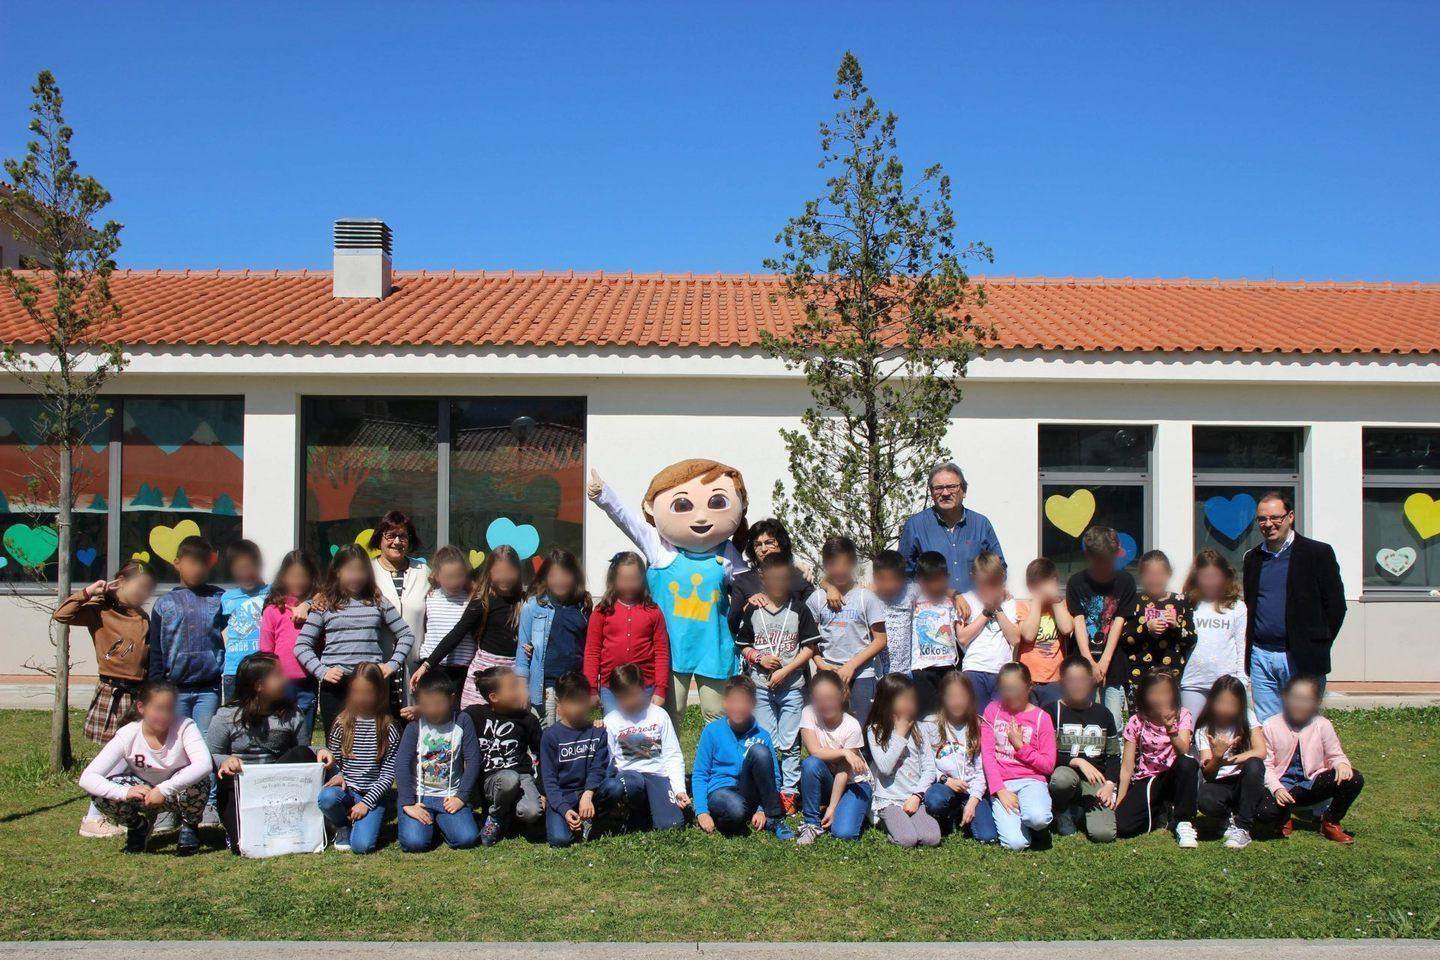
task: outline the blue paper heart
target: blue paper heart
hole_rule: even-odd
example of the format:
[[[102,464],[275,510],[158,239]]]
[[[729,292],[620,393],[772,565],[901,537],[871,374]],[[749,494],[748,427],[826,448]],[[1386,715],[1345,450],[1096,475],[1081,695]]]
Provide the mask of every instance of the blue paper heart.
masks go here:
[[[75,551],[75,555],[82,565],[88,568],[93,564],[98,555],[96,549],[92,548],[83,548]]]
[[[1123,568],[1131,562],[1138,554],[1138,546],[1136,540],[1128,533],[1118,532],[1117,537],[1120,548],[1120,553],[1116,562],[1117,568]]]
[[[1248,529],[1254,520],[1257,502],[1252,495],[1241,493],[1229,498],[1214,496],[1204,502],[1204,514],[1211,527],[1230,541],[1239,541]]]
[[[0,570],[8,566],[8,558],[0,555]]]
[[[517,525],[507,517],[500,517],[490,523],[486,532],[486,540],[492,550],[502,545],[507,545],[515,549],[520,559],[524,560],[535,554],[539,546],[539,533],[532,524]]]

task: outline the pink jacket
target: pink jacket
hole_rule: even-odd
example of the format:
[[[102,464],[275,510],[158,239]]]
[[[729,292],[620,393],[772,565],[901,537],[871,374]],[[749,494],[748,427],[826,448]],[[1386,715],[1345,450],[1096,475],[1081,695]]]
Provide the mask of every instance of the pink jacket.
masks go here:
[[[1053,723],[1044,711],[1033,705],[1016,715],[1006,711],[997,700],[990,703],[982,713],[981,734],[981,758],[989,790],[993,794],[1004,788],[1006,780],[1025,779],[1047,780],[1056,765],[1056,738]],[[1007,732],[1012,725],[1017,725],[1021,730],[1024,743],[1019,749],[1012,748]]]
[[[1292,763],[1297,746],[1301,753],[1302,767],[1306,778],[1313,778],[1342,762],[1349,763],[1331,722],[1323,716],[1318,716],[1299,731],[1292,729],[1282,713],[1271,717],[1262,725],[1267,744],[1265,784],[1272,792],[1282,786],[1281,778]]]
[[[300,629],[294,622],[290,612],[299,603],[291,597],[282,608],[276,605],[266,604],[262,612],[259,647],[260,651],[276,655],[287,677],[292,680],[304,680],[309,676],[295,657],[294,648]]]

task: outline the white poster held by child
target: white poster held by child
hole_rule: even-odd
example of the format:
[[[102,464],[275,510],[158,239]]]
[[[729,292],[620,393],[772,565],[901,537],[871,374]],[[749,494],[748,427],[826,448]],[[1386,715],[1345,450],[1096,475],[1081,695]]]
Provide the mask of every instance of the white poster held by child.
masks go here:
[[[325,847],[325,833],[323,817],[317,805],[324,769],[320,763],[307,764],[249,764],[236,779],[236,802],[240,853],[248,857],[263,858],[295,853],[320,853]]]

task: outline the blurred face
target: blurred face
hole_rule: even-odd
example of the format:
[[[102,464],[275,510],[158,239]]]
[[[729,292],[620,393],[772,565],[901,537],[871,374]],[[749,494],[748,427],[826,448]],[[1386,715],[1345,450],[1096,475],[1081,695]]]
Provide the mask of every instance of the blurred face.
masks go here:
[[[432,690],[427,690],[418,694],[416,700],[416,708],[423,719],[432,724],[440,724],[449,720],[453,711],[452,698],[444,693]]]
[[[853,585],[855,581],[856,560],[847,554],[841,554],[824,560],[822,565],[827,578],[831,584],[843,589]]]
[[[926,574],[917,578],[917,582],[926,598],[932,600],[944,597],[949,589],[949,578],[947,573],[940,572]]]
[[[251,557],[244,555],[236,555],[229,564],[230,574],[235,583],[245,589],[252,589],[262,582],[259,564]]]
[[[207,561],[200,558],[188,556],[179,556],[176,560],[174,565],[181,583],[188,587],[194,588],[204,584],[210,572],[211,564]]]
[[[271,703],[276,702],[284,698],[288,683],[287,678],[282,668],[277,664],[265,674],[258,686],[260,700]]]
[[[903,572],[889,569],[876,569],[873,574],[874,585],[878,595],[885,598],[893,598],[898,597],[904,592],[905,582]]]
[[[1088,704],[1093,700],[1095,684],[1092,672],[1088,668],[1074,667],[1064,671],[1061,679],[1063,695],[1066,701],[1073,705]]]
[[[490,581],[493,589],[502,594],[510,594],[518,590],[521,582],[521,573],[518,567],[508,562],[502,561],[492,564],[489,573]]]
[[[500,686],[493,701],[494,705],[502,709],[514,711],[524,709],[528,704],[528,693],[525,679],[512,674],[503,678]]]
[[[1284,696],[1283,703],[1286,716],[1293,722],[1297,724],[1307,723],[1317,715],[1320,705],[1320,698],[1316,687],[1309,683],[1295,683]]]
[[[576,579],[570,572],[555,564],[547,571],[546,582],[546,589],[553,597],[570,597],[576,589]]]
[[[307,597],[312,593],[314,585],[310,574],[302,565],[294,564],[286,570],[282,578],[282,588],[287,596],[301,598]]]
[[[557,714],[569,725],[573,727],[582,727],[588,722],[591,709],[590,696],[574,696],[559,700],[556,706]]]
[[[761,582],[764,593],[773,601],[781,603],[788,599],[791,593],[792,579],[791,569],[788,565],[766,567],[761,572]]]
[[[935,506],[943,512],[952,512],[958,510],[963,502],[965,495],[965,490],[961,483],[960,476],[952,471],[941,471],[931,479],[929,490]]]
[[[469,567],[463,562],[448,562],[436,568],[435,573],[436,583],[442,591],[448,594],[459,594],[465,592],[469,585]]]
[[[350,596],[358,596],[370,586],[370,571],[369,564],[357,558],[348,561],[338,570],[337,579],[343,591]]]
[[[1017,713],[1024,709],[1028,704],[1031,690],[1030,685],[1018,671],[1007,671],[1001,675],[997,688],[1002,705],[1010,712]]]
[[[1113,554],[1092,552],[1087,551],[1085,555],[1087,570],[1094,579],[1100,582],[1107,582],[1114,578],[1117,557]]]
[[[387,561],[392,567],[401,568],[408,562],[408,553],[411,546],[411,542],[408,532],[402,528],[387,530],[380,538],[379,548],[381,557]]]
[[[748,726],[754,716],[755,698],[743,689],[733,689],[726,694],[723,701],[723,710],[729,722],[738,727]]]
[[[644,687],[635,687],[622,690],[612,690],[615,696],[617,705],[621,711],[627,714],[637,714],[643,711],[649,702],[649,697],[646,693]]]
[[[762,559],[772,554],[781,552],[781,545],[776,537],[769,533],[763,533],[757,536],[752,537],[751,544],[754,553],[757,559]]]
[[[350,685],[347,693],[346,702],[347,709],[359,716],[372,716],[380,712],[382,704],[388,703],[388,691],[382,690],[363,679],[357,677]]]
[[[817,716],[829,725],[834,725],[840,718],[844,711],[844,699],[841,690],[835,685],[831,683],[816,683],[810,687],[811,704]]]
[[[143,574],[136,574],[124,579],[120,580],[114,592],[115,599],[120,603],[128,607],[139,608],[149,601],[154,592],[155,582],[150,576]]]
[[[1027,581],[1027,587],[1032,597],[1041,602],[1050,603],[1058,601],[1061,595],[1060,582],[1058,576]]]
[[[176,708],[176,696],[169,692],[155,692],[146,703],[136,705],[136,709],[145,728],[156,733],[168,732],[174,720]]]
[[[1277,548],[1283,544],[1292,531],[1295,517],[1293,511],[1287,510],[1282,501],[1275,499],[1268,499],[1260,502],[1256,509],[1256,520],[1261,535],[1267,544]]]
[[[917,717],[918,710],[916,697],[913,689],[905,689],[898,694],[894,702],[896,719],[913,722]]]
[[[1164,564],[1157,561],[1153,561],[1143,565],[1139,572],[1142,589],[1153,596],[1161,595],[1168,592],[1172,571]]]
[[[632,602],[641,596],[644,588],[645,580],[644,574],[638,566],[634,564],[626,563],[616,568],[613,582],[615,591],[618,597],[628,602]]]
[[[974,586],[976,594],[987,606],[997,606],[1003,601],[1005,590],[1005,578],[1000,575],[987,575],[974,580]]]
[[[1211,566],[1202,568],[1196,572],[1196,585],[1202,598],[1213,602],[1221,598],[1225,592],[1226,579],[1223,573],[1218,567]]]
[[[738,530],[744,514],[745,506],[731,477],[721,476],[707,483],[697,478],[659,492],[645,509],[661,536],[682,549],[694,553],[707,553],[719,547]]]
[[[1211,714],[1217,725],[1224,727],[1232,726],[1238,721],[1241,711],[1240,702],[1234,694],[1228,691],[1222,691],[1211,700]]]
[[[951,683],[947,687],[942,698],[942,706],[947,717],[954,719],[968,716],[972,712],[973,702],[970,692],[961,683]]]
[[[1156,683],[1146,692],[1144,704],[1147,713],[1154,717],[1161,716],[1176,709],[1173,693],[1169,684],[1163,683]]]

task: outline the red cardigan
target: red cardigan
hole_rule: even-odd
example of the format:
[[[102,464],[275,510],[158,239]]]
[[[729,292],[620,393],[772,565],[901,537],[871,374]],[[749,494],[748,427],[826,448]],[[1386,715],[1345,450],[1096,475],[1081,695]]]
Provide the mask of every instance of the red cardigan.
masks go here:
[[[606,615],[597,606],[589,618],[584,656],[584,672],[594,692],[598,693],[602,686],[608,686],[608,678],[615,667],[629,663],[637,664],[641,668],[647,685],[652,685],[657,692],[666,692],[670,674],[670,656],[668,636],[662,614],[658,606],[628,606],[617,602],[613,611]]]

